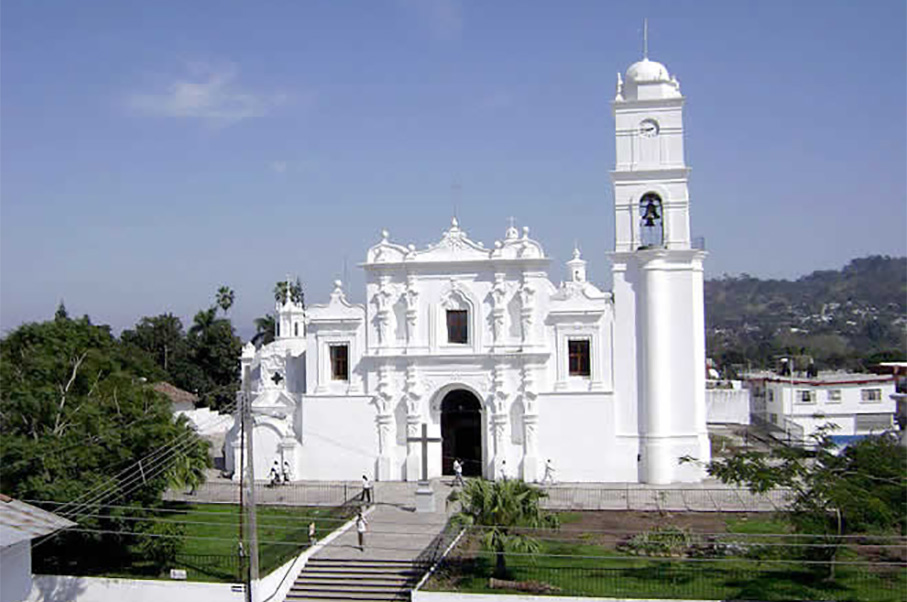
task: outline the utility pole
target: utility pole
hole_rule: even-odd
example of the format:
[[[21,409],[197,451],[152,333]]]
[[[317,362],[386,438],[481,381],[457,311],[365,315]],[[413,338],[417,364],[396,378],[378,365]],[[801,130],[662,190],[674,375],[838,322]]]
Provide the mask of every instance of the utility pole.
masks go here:
[[[254,424],[251,412],[251,389],[250,368],[246,365],[243,376],[243,420],[246,425],[245,432],[245,454],[247,458],[248,471],[246,481],[249,487],[248,493],[245,497],[247,502],[248,517],[249,543],[248,555],[250,564],[246,591],[247,602],[252,602],[252,583],[259,580],[259,556],[257,530],[257,517],[255,487],[254,460],[253,445]]]

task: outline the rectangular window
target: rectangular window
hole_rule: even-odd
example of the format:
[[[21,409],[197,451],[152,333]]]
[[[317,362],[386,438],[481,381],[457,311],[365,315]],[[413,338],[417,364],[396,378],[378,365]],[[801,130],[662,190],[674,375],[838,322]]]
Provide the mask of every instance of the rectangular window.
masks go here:
[[[861,398],[862,402],[866,402],[870,403],[877,402],[881,401],[881,389],[861,389]]]
[[[829,403],[839,403],[842,398],[842,394],[840,389],[832,389],[827,391],[827,399]]]
[[[773,402],[774,400],[774,391],[773,389],[769,389],[768,392],[768,400],[769,402]]]
[[[591,373],[590,366],[590,340],[568,340],[569,376],[578,376],[589,377]]]
[[[815,403],[815,394],[813,391],[805,390],[798,390],[796,399],[798,403],[803,403],[808,404]]]
[[[778,415],[775,413],[771,413],[770,416],[770,422],[773,424],[777,425],[778,423]]]
[[[349,368],[348,345],[344,344],[338,345],[329,345],[330,352],[331,370],[332,380],[349,381]]]
[[[468,344],[468,310],[447,310],[447,321],[448,343],[459,344]]]

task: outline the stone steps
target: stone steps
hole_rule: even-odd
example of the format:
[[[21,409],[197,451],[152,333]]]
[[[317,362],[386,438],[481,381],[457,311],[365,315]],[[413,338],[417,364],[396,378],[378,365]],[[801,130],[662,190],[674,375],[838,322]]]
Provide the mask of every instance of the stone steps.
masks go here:
[[[311,558],[297,578],[286,597],[287,601],[297,601],[313,602],[319,600],[390,601],[410,599],[410,591],[424,572],[411,561],[395,560],[344,559],[325,559]]]

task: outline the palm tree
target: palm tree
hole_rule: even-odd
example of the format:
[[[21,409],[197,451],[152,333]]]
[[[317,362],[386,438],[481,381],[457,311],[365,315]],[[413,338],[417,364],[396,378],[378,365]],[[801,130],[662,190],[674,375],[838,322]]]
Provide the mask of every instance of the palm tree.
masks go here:
[[[234,291],[227,286],[221,286],[218,290],[216,296],[216,305],[222,309],[225,315],[234,303],[235,297]]]
[[[256,334],[252,337],[251,341],[257,348],[268,344],[274,341],[276,329],[276,317],[272,314],[265,314],[267,315],[255,319],[254,322],[256,329]]]
[[[295,282],[284,281],[280,281],[275,284],[274,291],[275,300],[282,305],[286,303],[288,293],[292,302],[299,304],[305,307],[304,300],[304,293],[302,288],[301,281],[297,278]]]
[[[556,528],[558,524],[557,516],[542,511],[540,501],[548,495],[539,488],[520,480],[485,481],[479,478],[468,481],[462,489],[453,491],[448,498],[449,502],[460,501],[460,510],[451,518],[457,525],[483,527],[481,541],[483,547],[494,552],[496,560],[494,575],[500,579],[506,576],[506,552],[537,554],[540,550],[540,542],[520,531],[521,528]]]
[[[217,320],[217,305],[208,309],[199,310],[194,317],[192,326],[189,328],[188,333],[191,336],[203,336],[211,330]]]

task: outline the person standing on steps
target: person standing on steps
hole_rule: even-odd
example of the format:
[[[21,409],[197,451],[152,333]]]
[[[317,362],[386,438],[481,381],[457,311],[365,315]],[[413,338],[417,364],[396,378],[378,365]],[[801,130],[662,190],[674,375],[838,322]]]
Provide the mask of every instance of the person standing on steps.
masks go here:
[[[317,543],[316,534],[316,526],[314,522],[310,522],[308,529],[309,545],[312,546]]]
[[[362,501],[367,504],[372,504],[372,484],[367,475],[362,475],[362,484],[363,488],[362,495]]]
[[[365,537],[368,527],[368,523],[363,513],[363,509],[360,508],[356,521],[356,527],[358,539],[358,547],[360,551],[364,551]]]
[[[463,468],[462,464],[458,458],[455,458],[453,462],[454,477],[453,486],[464,486],[464,482],[462,474]]]
[[[545,483],[554,484],[555,483],[554,476],[555,471],[553,467],[551,459],[550,458],[546,460],[544,478],[543,476],[542,483],[545,484]]]

